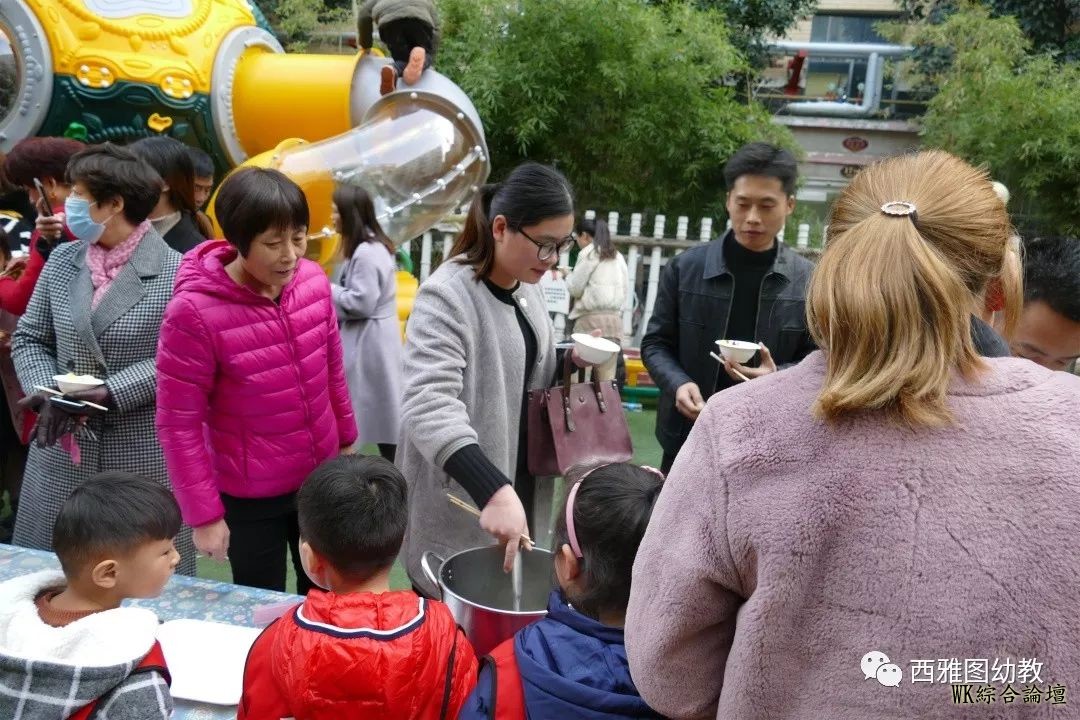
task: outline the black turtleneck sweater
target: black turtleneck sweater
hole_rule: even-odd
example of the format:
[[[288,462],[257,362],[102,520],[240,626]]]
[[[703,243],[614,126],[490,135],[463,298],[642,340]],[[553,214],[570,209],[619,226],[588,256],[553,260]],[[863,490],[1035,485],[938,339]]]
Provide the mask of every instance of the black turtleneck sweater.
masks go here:
[[[732,299],[728,322],[723,338],[757,343],[756,328],[762,282],[774,263],[777,255],[777,247],[775,243],[771,249],[763,252],[749,250],[738,243],[733,233],[729,233],[725,239],[723,249],[726,266],[734,278]]]

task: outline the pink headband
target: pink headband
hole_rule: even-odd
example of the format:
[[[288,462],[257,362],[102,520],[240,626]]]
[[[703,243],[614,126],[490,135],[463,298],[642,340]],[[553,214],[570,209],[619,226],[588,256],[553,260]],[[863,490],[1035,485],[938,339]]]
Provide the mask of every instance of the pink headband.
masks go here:
[[[573,509],[578,489],[585,479],[595,471],[616,463],[606,463],[592,468],[573,484],[568,494],[566,505],[566,525],[568,542],[575,556],[580,559],[584,557],[577,539],[573,517]],[[642,469],[655,474],[664,480],[665,476],[661,471],[653,467],[642,465]]]

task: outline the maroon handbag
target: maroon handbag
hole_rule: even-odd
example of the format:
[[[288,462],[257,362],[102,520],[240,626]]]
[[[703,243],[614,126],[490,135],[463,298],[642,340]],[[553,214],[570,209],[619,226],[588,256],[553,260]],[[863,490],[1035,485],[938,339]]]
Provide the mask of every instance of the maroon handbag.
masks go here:
[[[573,466],[629,461],[633,455],[632,441],[618,390],[614,381],[601,382],[594,371],[591,382],[585,382],[585,369],[579,370],[577,383],[571,384],[573,366],[571,351],[566,352],[562,385],[529,392],[527,415],[528,469],[533,476],[563,476]]]

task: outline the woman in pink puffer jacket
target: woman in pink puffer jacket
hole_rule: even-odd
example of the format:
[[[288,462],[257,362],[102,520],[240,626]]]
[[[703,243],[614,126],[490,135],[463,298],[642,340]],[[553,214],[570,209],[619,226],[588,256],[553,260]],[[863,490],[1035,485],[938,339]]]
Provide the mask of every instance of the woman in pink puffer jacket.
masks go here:
[[[235,583],[284,591],[286,545],[290,546],[300,594],[311,586],[299,563],[295,494],[305,478],[321,461],[350,450],[358,435],[344,373],[341,343],[328,279],[316,263],[303,259],[309,218],[305,196],[298,186],[277,171],[251,168],[236,173],[223,183],[215,202],[215,213],[228,241],[205,242],[185,255],[177,275],[174,295],[165,312],[157,357],[157,428],[173,487],[186,523],[193,526],[196,548],[218,560],[230,559]]]

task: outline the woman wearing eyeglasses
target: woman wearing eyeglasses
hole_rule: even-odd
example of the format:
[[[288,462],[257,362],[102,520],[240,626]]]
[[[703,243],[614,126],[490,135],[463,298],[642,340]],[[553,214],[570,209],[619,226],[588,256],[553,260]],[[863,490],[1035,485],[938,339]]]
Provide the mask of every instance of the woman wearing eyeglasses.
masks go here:
[[[406,543],[407,569],[415,587],[428,595],[437,592],[420,571],[420,556],[429,549],[445,557],[468,548],[490,544],[493,538],[506,545],[506,567],[511,566],[521,535],[529,533],[525,507],[531,507],[535,484],[526,467],[525,416],[527,392],[549,385],[556,367],[554,332],[537,282],[556,265],[560,253],[573,242],[573,202],[570,184],[556,169],[530,162],[516,168],[503,182],[484,186],[475,197],[464,228],[454,244],[451,255],[420,288],[407,327],[402,427],[397,462],[410,483],[410,513]],[[481,511],[479,522],[446,500],[447,492],[472,499]]]

